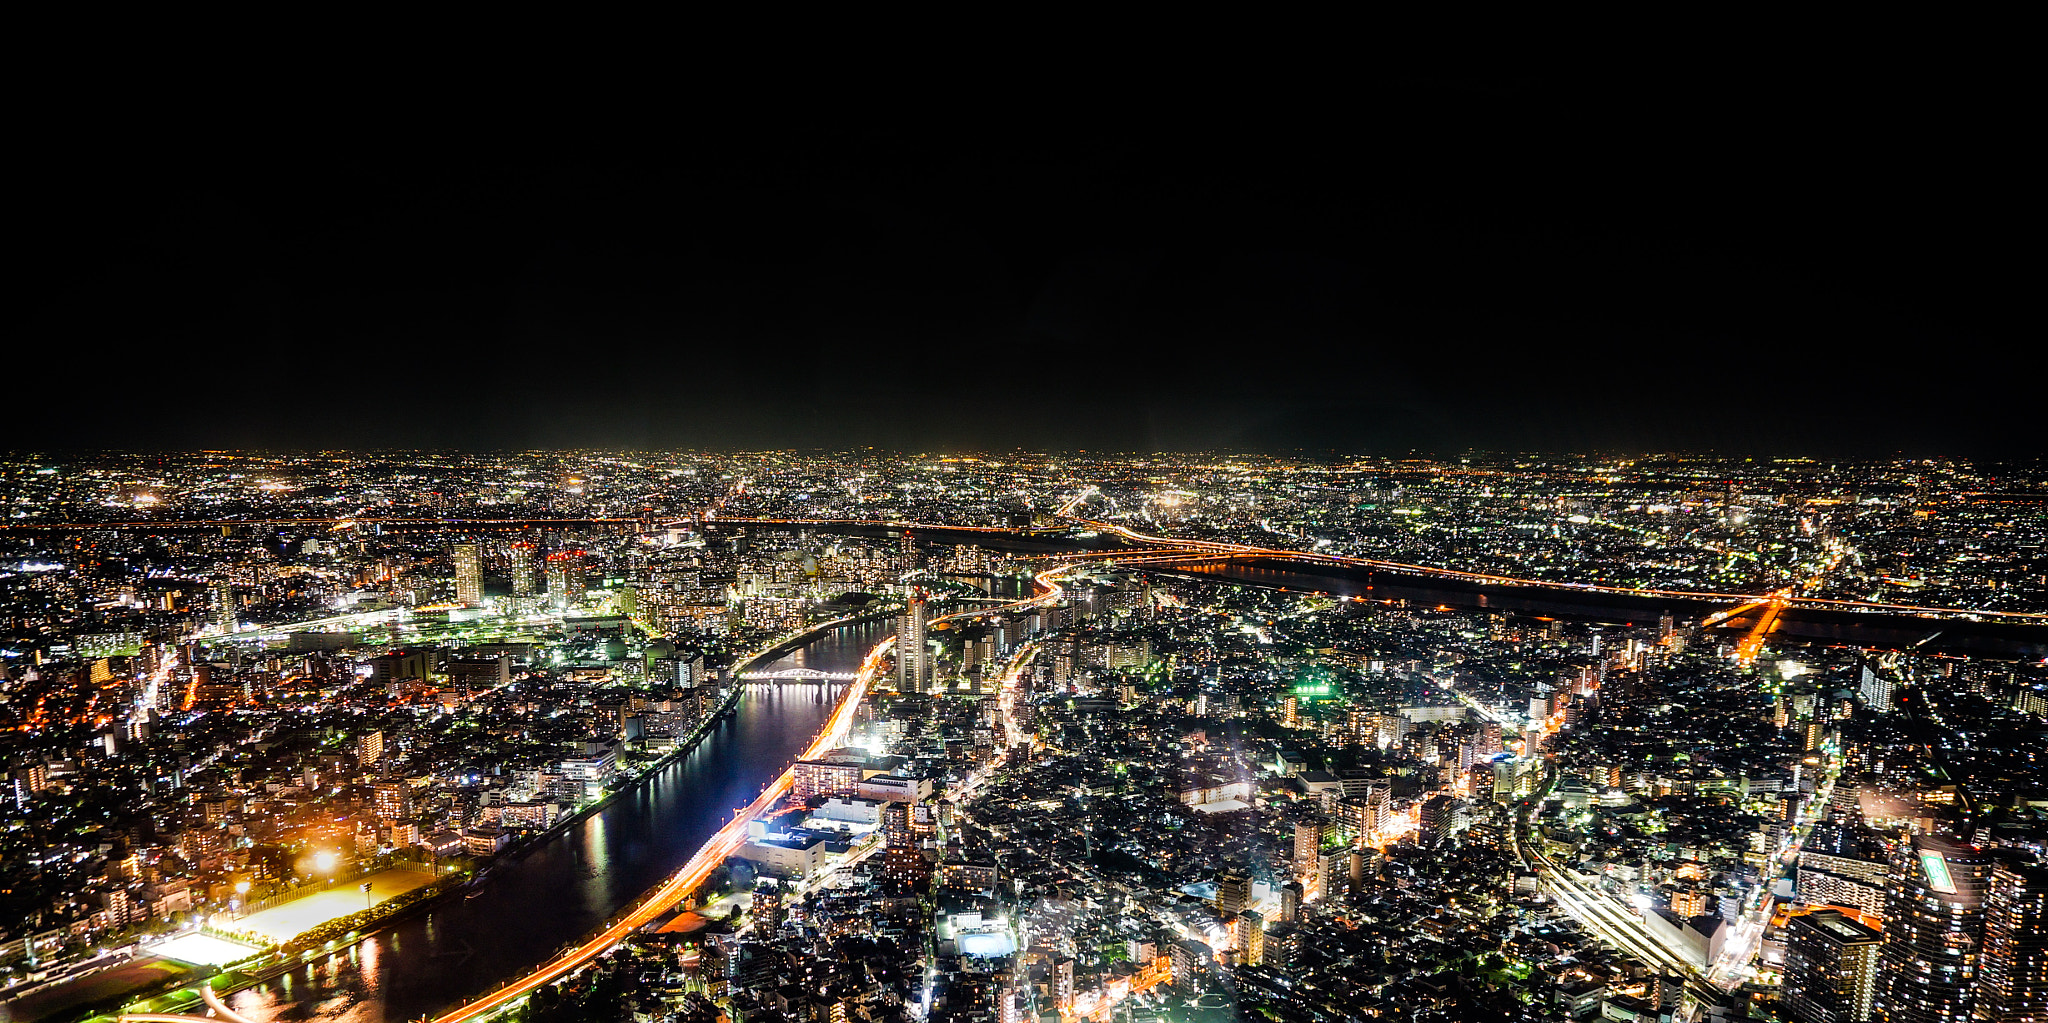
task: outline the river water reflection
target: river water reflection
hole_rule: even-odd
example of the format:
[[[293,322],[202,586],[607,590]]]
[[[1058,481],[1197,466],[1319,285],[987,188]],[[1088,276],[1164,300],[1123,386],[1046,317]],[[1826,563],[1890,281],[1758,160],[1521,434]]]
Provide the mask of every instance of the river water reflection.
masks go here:
[[[255,1021],[322,1020],[337,1023],[397,1023],[437,1014],[531,969],[571,940],[582,936],[683,864],[721,825],[733,809],[748,802],[799,752],[830,714],[842,684],[749,685],[736,710],[692,751],[601,811],[517,861],[497,864],[475,898],[447,898],[425,913],[284,976],[229,997],[229,1007]],[[867,649],[892,627],[887,621],[838,629],[766,666],[769,671],[798,666],[839,673],[855,671]]]

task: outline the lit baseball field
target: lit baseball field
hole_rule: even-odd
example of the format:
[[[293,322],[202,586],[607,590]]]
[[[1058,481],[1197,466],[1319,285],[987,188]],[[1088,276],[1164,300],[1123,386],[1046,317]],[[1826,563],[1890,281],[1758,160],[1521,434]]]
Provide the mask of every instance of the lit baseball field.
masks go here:
[[[326,921],[364,910],[374,901],[380,902],[429,883],[434,879],[429,875],[407,870],[388,870],[360,880],[341,883],[333,888],[276,906],[238,920],[226,920],[218,922],[224,929],[254,932],[268,937],[274,941],[283,941]],[[359,887],[366,880],[373,886],[368,899]]]

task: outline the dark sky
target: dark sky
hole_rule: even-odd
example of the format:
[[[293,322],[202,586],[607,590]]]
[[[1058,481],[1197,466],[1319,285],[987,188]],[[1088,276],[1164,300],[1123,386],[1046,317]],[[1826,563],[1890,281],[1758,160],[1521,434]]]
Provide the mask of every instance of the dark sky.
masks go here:
[[[0,447],[604,446],[1191,449],[1710,449],[1747,454],[2042,454],[2037,247],[2029,91],[2015,82],[1848,75],[1773,82],[1391,79],[1049,99],[956,97],[915,107],[826,94],[754,108],[732,95],[598,108],[463,93],[402,105],[205,109],[167,100],[100,118],[86,101],[30,126],[15,158],[32,170],[12,216],[19,296],[7,313],[18,398]]]

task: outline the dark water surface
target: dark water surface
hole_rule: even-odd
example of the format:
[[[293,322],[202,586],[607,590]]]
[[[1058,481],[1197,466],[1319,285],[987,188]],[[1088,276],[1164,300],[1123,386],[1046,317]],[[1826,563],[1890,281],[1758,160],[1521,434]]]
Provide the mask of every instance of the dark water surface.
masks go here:
[[[612,804],[519,860],[495,865],[475,899],[449,898],[425,913],[272,981],[229,996],[234,1011],[258,1021],[319,1020],[340,1023],[397,1023],[438,1014],[536,966],[571,940],[581,937],[679,867],[721,826],[733,809],[751,800],[800,751],[829,715],[843,685],[749,685],[732,717],[719,724],[695,749]],[[768,665],[767,670],[804,666],[826,671],[854,671],[868,648],[893,627],[886,621],[838,629]]]

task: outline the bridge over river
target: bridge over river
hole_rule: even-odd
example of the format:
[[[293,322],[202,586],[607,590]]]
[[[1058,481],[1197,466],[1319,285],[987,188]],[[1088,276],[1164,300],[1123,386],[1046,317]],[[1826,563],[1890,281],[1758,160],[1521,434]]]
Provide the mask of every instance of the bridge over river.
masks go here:
[[[897,537],[907,530],[928,543],[973,545],[1023,555],[1081,557],[1168,573],[1179,573],[1248,584],[1455,609],[1483,610],[1621,624],[1653,621],[1667,612],[1682,621],[1697,622],[1756,603],[1767,595],[1666,590],[1560,583],[1374,560],[1143,534],[1111,523],[1084,521],[1076,528],[1054,530],[845,520],[729,519],[712,523],[713,528],[801,528],[872,537]],[[2008,659],[2048,658],[2048,615],[1849,601],[1792,598],[1784,601],[1767,624],[1774,642],[1806,642]],[[1757,613],[1722,616],[1716,624],[1735,631],[1758,625]]]
[[[433,1016],[527,974],[669,877],[719,830],[735,808],[746,805],[802,750],[831,715],[844,683],[820,678],[810,685],[746,685],[735,713],[724,720],[694,749],[600,811],[518,859],[494,865],[474,898],[444,900],[429,910],[273,980],[226,996],[229,1008],[255,1023],[316,1020],[338,1023],[398,1023]],[[771,674],[797,668],[827,675],[852,674],[872,645],[894,632],[887,620],[838,627],[800,644],[760,669]]]

